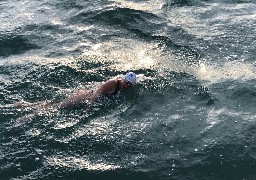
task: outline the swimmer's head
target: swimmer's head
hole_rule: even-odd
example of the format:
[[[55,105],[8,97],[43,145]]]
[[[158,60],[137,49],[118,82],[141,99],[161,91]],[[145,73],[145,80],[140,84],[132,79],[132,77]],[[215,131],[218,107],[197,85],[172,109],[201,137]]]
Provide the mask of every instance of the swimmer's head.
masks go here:
[[[125,75],[124,79],[126,82],[127,83],[131,86],[134,86],[136,83],[136,74],[133,72],[129,72]]]

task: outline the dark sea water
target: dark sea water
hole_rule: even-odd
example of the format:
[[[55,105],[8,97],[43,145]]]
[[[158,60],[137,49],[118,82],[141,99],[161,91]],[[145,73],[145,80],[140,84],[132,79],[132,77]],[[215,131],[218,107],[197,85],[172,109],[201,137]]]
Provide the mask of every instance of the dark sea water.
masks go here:
[[[105,179],[117,180],[130,179],[196,179],[256,179],[256,70],[256,0],[111,0],[22,0],[0,0],[0,173],[0,180],[14,179]],[[41,110],[39,114],[18,125],[19,119],[31,113],[36,107],[10,107],[11,104],[23,101],[33,103],[44,101],[58,102],[77,89],[92,89],[102,82],[129,71],[146,76],[146,80],[141,79],[136,86],[105,101],[95,104],[91,110],[86,106],[63,111]]]

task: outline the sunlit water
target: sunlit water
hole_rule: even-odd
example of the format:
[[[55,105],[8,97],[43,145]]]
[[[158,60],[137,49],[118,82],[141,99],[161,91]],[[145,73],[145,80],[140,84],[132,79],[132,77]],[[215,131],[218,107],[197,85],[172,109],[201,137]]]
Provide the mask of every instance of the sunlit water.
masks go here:
[[[195,0],[127,1],[123,0],[105,1],[0,1],[0,8],[0,118],[1,122],[0,131],[0,179],[256,179],[255,151],[256,113],[255,109],[256,97],[255,75],[256,71],[255,57],[256,35],[256,5],[254,0],[215,0],[207,1]],[[138,84],[133,88],[96,104],[91,108],[86,105],[70,110],[42,109],[38,106],[19,107],[11,108],[11,104],[19,102],[58,102],[77,89],[92,89],[104,81],[127,72],[133,71],[140,75]],[[30,114],[36,109],[40,112],[35,116]],[[23,117],[29,117],[24,121],[19,121]]]

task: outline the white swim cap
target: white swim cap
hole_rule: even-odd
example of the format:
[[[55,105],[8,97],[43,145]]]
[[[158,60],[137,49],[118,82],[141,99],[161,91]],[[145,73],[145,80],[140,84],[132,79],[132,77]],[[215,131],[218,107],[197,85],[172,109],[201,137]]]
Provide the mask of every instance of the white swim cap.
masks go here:
[[[133,72],[129,72],[125,75],[125,79],[124,77],[125,81],[127,81],[133,85],[137,84],[136,83],[136,74]]]

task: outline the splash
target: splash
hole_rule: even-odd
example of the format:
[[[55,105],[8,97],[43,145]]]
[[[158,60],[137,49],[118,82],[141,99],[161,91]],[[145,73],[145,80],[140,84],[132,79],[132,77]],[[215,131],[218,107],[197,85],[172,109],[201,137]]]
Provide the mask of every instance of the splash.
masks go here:
[[[161,59],[161,50],[156,48],[154,44],[147,44],[140,41],[129,39],[117,39],[114,41],[105,42],[93,45],[90,49],[86,49],[81,57],[83,59],[90,61],[96,61],[104,63],[112,64],[109,68],[122,71],[126,71],[132,69],[143,69],[152,68],[158,64],[158,60]]]
[[[254,79],[256,74],[256,68],[255,66],[251,64],[247,64],[239,61],[233,61],[231,62],[227,62],[222,65],[223,66],[212,65],[208,65],[204,63],[201,62],[198,67],[199,68],[192,69],[193,73],[198,79],[212,83],[225,82],[223,81],[230,80],[240,80],[244,81],[247,80]]]

